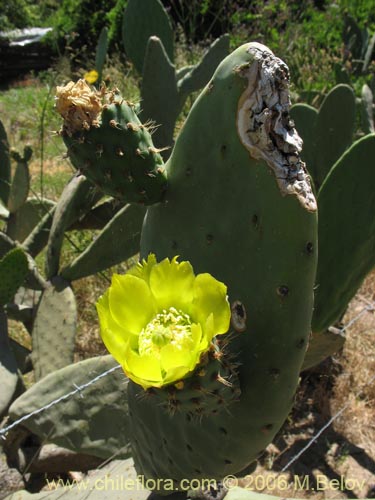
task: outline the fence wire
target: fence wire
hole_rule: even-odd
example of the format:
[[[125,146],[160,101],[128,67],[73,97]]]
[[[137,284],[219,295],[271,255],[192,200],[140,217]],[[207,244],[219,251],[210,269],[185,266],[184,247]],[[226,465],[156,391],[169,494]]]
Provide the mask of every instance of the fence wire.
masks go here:
[[[22,423],[32,417],[43,412],[48,409],[74,396],[79,393],[81,393],[86,389],[104,377],[105,377],[121,367],[120,365],[117,365],[107,370],[98,375],[86,383],[79,386],[75,385],[75,389],[52,401],[44,406],[37,409],[31,412],[16,420],[6,427],[0,430],[0,436],[5,440],[5,435],[8,431]]]
[[[6,440],[5,436],[9,431],[32,417],[43,412],[60,403],[79,394],[81,394],[89,387],[104,377],[108,376],[115,371],[121,368],[119,364],[93,378],[86,383],[79,386],[75,386],[75,389],[52,401],[44,406],[25,415],[0,430],[0,437]],[[295,454],[281,470],[281,472],[286,472],[319,438],[350,405],[350,402],[348,402],[332,416],[298,453]],[[363,317],[366,313],[375,311],[375,302],[370,301],[363,296],[358,298],[367,305],[345,325],[338,332],[344,333]],[[363,389],[375,382],[375,375],[356,391],[355,395],[359,396]]]

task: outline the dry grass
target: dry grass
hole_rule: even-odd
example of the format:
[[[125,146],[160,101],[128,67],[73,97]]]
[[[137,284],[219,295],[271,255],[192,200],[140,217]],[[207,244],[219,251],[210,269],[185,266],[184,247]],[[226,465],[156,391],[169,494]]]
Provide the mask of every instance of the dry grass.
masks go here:
[[[374,311],[367,311],[348,331],[346,342],[340,359],[342,367],[342,373],[337,377],[331,402],[332,412],[336,411],[344,405],[349,406],[343,415],[339,417],[335,423],[335,429],[347,438],[361,447],[375,460],[375,319]],[[375,271],[366,280],[359,293],[353,301],[345,318],[346,323],[361,312],[365,306],[374,300],[375,288]]]

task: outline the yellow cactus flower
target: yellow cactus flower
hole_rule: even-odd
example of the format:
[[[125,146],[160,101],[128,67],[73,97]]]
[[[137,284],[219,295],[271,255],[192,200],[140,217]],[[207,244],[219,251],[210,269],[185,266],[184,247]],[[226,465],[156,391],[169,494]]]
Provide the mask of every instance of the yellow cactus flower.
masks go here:
[[[97,81],[99,77],[99,73],[95,70],[91,70],[91,71],[85,73],[84,78],[87,83],[92,85],[93,84]]]
[[[108,350],[122,366],[127,376],[144,388],[164,386],[180,380],[192,372],[200,362],[201,355],[209,349],[213,337],[228,332],[230,320],[230,308],[227,297],[227,287],[207,273],[195,275],[191,265],[188,261],[177,262],[177,257],[157,263],[155,255],[151,254],[124,275],[113,274],[111,286],[99,300],[96,305],[99,317],[102,339]]]

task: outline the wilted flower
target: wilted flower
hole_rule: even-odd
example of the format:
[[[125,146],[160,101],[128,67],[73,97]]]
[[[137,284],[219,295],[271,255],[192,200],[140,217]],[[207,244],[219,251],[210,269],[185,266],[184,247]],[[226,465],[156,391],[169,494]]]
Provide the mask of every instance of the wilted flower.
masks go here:
[[[97,121],[102,109],[102,95],[98,92],[93,90],[82,78],[75,83],[71,81],[66,86],[57,86],[56,91],[55,105],[57,112],[64,118],[64,126],[70,136],[75,132],[89,129],[92,124]]]
[[[191,265],[188,261],[177,262],[177,257],[156,263],[155,255],[150,254],[148,258],[131,269],[124,275],[113,275],[111,285],[97,303],[102,338],[108,350],[121,365],[128,377],[145,388],[152,387],[160,387],[178,381],[192,372],[199,363],[201,355],[209,349],[211,341],[215,335],[226,333],[229,327],[230,317],[230,309],[227,297],[227,287],[207,273],[195,275]]]

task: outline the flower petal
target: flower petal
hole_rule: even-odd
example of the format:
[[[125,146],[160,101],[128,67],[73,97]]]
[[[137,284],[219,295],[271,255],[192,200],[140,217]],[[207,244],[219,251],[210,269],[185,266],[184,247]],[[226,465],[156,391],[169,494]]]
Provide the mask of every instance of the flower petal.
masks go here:
[[[127,274],[131,274],[144,280],[149,285],[149,279],[150,273],[152,269],[157,263],[155,254],[150,253],[146,259],[144,259],[136,265],[127,271]]]
[[[164,384],[175,382],[183,378],[188,374],[193,371],[197,363],[198,356],[187,349],[181,349],[177,346],[170,344],[163,347],[160,353],[161,357],[161,366],[165,373],[164,380]]]
[[[156,313],[154,302],[151,292],[146,282],[136,276],[125,274],[127,275],[113,275],[112,280],[112,284],[109,290],[109,306],[110,312],[116,322],[122,327],[131,332],[136,334],[140,333],[145,326],[149,323]]]
[[[174,383],[184,378],[188,375],[189,375],[192,370],[186,369],[188,368],[183,366],[181,367],[171,368],[168,372],[163,381],[163,386]]]
[[[157,305],[160,311],[164,309],[168,309],[172,306],[187,313],[190,308],[193,297],[193,288],[195,277],[192,266],[189,262],[185,261],[178,263],[175,256],[171,261],[165,259],[151,269],[150,278],[150,286],[152,293],[156,300]]]
[[[167,344],[161,349],[160,354],[160,360],[163,371],[164,370],[167,372],[172,369],[179,367],[183,367],[190,371],[192,362],[192,356],[191,352],[187,349],[182,349],[178,346],[170,344]]]
[[[109,311],[108,290],[98,301],[96,305],[100,324],[100,331],[101,337],[107,349],[119,363],[121,363],[130,340],[130,338],[135,336],[120,327],[113,319]]]
[[[209,333],[205,331],[207,318],[213,313],[213,321],[214,335],[226,333],[228,331],[230,322],[230,307],[227,298],[227,287],[221,282],[217,280],[207,273],[197,275],[194,284],[194,292],[193,307],[191,315],[194,321],[201,324],[204,329],[204,334]]]
[[[163,384],[163,379],[159,360],[151,356],[140,356],[132,350],[129,350],[124,364],[123,365],[123,369],[130,379],[142,386],[143,388],[154,387],[161,387]]]

